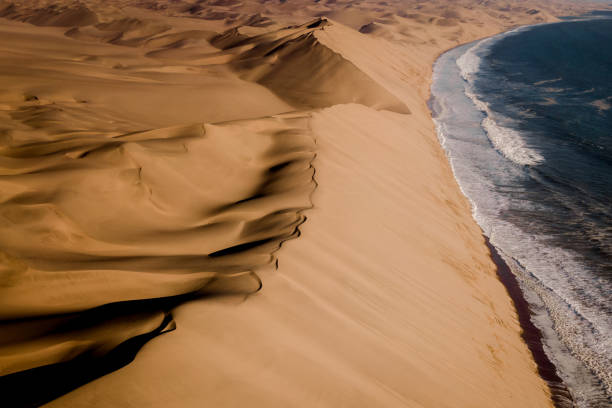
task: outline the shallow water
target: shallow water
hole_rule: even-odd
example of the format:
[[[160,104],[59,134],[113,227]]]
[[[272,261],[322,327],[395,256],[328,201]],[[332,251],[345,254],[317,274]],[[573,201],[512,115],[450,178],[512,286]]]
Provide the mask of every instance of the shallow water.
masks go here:
[[[612,403],[612,356],[610,350],[612,343],[612,205],[612,46],[612,19],[597,19],[527,27],[457,48],[441,56],[435,66],[432,90],[432,107],[440,139],[448,155],[461,188],[472,203],[475,218],[516,274],[534,313],[532,320],[544,332],[544,348],[580,407],[607,407]]]

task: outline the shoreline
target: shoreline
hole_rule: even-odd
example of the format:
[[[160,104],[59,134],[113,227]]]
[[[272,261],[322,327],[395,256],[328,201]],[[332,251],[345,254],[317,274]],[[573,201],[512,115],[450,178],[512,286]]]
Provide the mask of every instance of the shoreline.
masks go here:
[[[122,187],[98,198],[98,191],[81,190],[81,195],[47,194],[51,198],[90,196],[102,213],[108,213],[107,197],[134,204],[133,214],[117,207],[116,229],[100,224],[107,246],[74,244],[74,234],[60,244],[122,257],[111,267],[129,272],[143,263],[126,256],[134,252],[162,272],[153,276],[181,277],[206,267],[235,276],[261,272],[264,290],[246,300],[241,296],[204,296],[171,308],[177,329],[146,343],[133,362],[50,402],[48,407],[85,406],[95,400],[101,407],[122,406],[125,401],[138,406],[200,406],[203,400],[215,406],[262,406],[551,407],[556,395],[545,377],[555,380],[537,345],[529,346],[538,333],[528,328],[529,308],[521,302],[520,289],[502,280],[504,269],[475,220],[438,137],[428,106],[434,61],[454,42],[483,38],[503,28],[503,21],[480,10],[462,10],[469,18],[446,16],[427,21],[419,8],[414,17],[398,11],[396,26],[371,23],[372,36],[362,34],[359,22],[305,23],[289,24],[222,31],[222,23],[155,16],[179,31],[162,35],[164,26],[138,19],[151,30],[151,39],[138,38],[126,20],[117,20],[127,45],[141,47],[131,54],[111,43],[96,28],[69,30],[39,29],[53,34],[62,53],[45,58],[61,62],[83,76],[97,74],[104,82],[86,77],[87,89],[66,90],[62,82],[32,95],[16,88],[13,104],[59,104],[89,126],[104,105],[111,78],[125,95],[121,114],[135,121],[110,128],[128,142],[106,148],[123,160],[116,167],[123,171],[121,182],[92,166],[103,186]],[[178,280],[172,293],[190,292],[219,279],[208,275],[188,286]],[[97,40],[96,51],[86,64],[74,65],[73,44],[82,46],[81,54],[88,56]],[[78,164],[105,159],[71,150],[66,157]],[[31,27],[14,25],[17,38],[23,38]],[[135,230],[143,236],[126,243],[124,233]],[[161,99],[141,102],[143,89]],[[276,241],[299,235],[276,252]],[[145,119],[150,131],[132,136]],[[516,21],[531,21],[537,17],[515,14]],[[93,241],[99,231],[85,231],[82,236]],[[31,58],[38,60],[48,55],[36,49]],[[96,302],[122,300],[123,293]],[[94,332],[91,336],[104,344],[110,341]],[[91,212],[91,206],[67,203],[74,207]],[[385,41],[397,33],[405,42]],[[78,227],[92,226],[86,216]],[[151,107],[165,115],[150,116]],[[536,18],[553,18],[546,11]],[[215,168],[207,164],[224,158]],[[169,287],[164,281],[151,287]],[[171,237],[158,234],[169,229]]]
[[[567,346],[565,333],[554,326],[559,318],[544,297],[531,298],[538,292],[525,282],[524,271],[509,258],[502,256],[504,246],[500,244],[500,249],[493,244],[484,229],[491,225],[486,215],[487,203],[486,199],[472,201],[472,197],[478,198],[479,188],[470,187],[474,182],[471,171],[461,170],[465,163],[458,167],[458,175],[453,168],[453,175],[462,192],[471,204],[473,218],[480,225],[477,220],[481,219],[483,236],[491,253],[491,257],[497,266],[500,280],[504,285],[515,307],[522,331],[521,336],[528,347],[537,366],[539,375],[548,384],[555,407],[573,407],[589,401],[599,401],[599,392],[605,397],[605,390],[599,368],[601,364],[588,365],[574,353],[562,347]],[[467,42],[448,49],[436,56],[433,66],[434,68],[442,56],[460,47],[464,47],[463,52],[490,38],[526,31],[543,26],[556,26],[547,28],[562,30],[558,25],[589,20],[589,15],[585,17],[518,26],[477,40]],[[445,128],[438,129],[438,123],[435,119],[438,113],[445,110],[436,107],[432,89],[441,95],[451,82],[441,81],[441,85],[433,87],[434,75],[432,75],[428,105],[432,115],[432,119],[436,125],[436,132],[441,145],[444,146]],[[443,147],[449,160],[457,154],[456,160],[471,158],[472,162],[477,155],[464,156],[465,151],[456,143],[464,133],[457,132],[447,148]],[[445,60],[455,59],[462,54],[460,49]],[[582,371],[572,371],[571,364],[576,364]],[[478,211],[475,203],[482,204],[483,208]],[[491,140],[489,141],[499,153],[499,150]],[[466,192],[460,182],[466,183]],[[586,379],[591,379],[592,389]],[[531,253],[531,259],[538,259],[533,257],[536,253]],[[479,137],[473,140],[480,142],[481,138]],[[453,126],[451,120],[447,125]],[[447,107],[449,102],[442,104]],[[590,390],[596,390],[589,395]],[[454,100],[460,104],[459,99]],[[446,123],[444,118],[441,123]],[[562,331],[564,326],[560,325]]]
[[[521,329],[521,337],[531,353],[539,375],[548,385],[551,395],[551,400],[556,408],[570,408],[574,406],[573,398],[567,386],[557,373],[555,366],[543,349],[543,342],[544,338],[541,330],[532,322],[531,317],[534,316],[515,275],[507,263],[499,253],[497,248],[491,243],[489,237],[481,230],[486,246],[490,253],[490,257],[496,266],[497,276],[506,289],[516,311]],[[430,90],[427,101],[427,105],[431,113],[431,119],[435,126],[432,103],[434,98],[431,92],[431,86],[433,82],[433,69],[441,56],[457,48],[471,44],[475,45],[484,40],[520,29],[547,24],[556,24],[564,21],[557,21],[517,26],[505,31],[454,46],[439,53],[436,57],[432,65],[430,85]],[[459,181],[453,169],[453,176],[461,192],[468,202],[473,211],[473,204],[471,200],[463,190]],[[436,137],[440,142],[440,148],[447,154],[435,129]],[[478,226],[477,220],[473,216],[472,210],[472,218]],[[450,157],[446,157],[450,167]]]
[[[533,314],[516,278],[511,269],[499,253],[496,247],[492,244],[487,236],[483,233],[486,244],[489,249],[492,261],[496,264],[498,277],[505,287],[509,296],[514,304],[522,331],[521,336],[530,351],[537,366],[539,376],[548,384],[550,390],[553,403],[556,408],[570,408],[574,406],[573,402],[573,398],[569,390],[563,381],[558,375],[556,371],[556,366],[551,361],[543,349],[543,336],[541,330],[535,326],[531,320]]]

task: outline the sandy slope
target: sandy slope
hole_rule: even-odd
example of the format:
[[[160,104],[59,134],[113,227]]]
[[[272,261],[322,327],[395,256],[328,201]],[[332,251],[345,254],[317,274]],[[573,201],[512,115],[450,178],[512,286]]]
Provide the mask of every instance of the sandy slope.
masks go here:
[[[204,287],[212,279],[240,274],[270,261],[270,250],[295,233],[302,218],[296,211],[310,206],[309,195],[315,186],[312,178],[313,140],[303,115],[250,119],[294,109],[264,88],[241,80],[227,68],[173,67],[145,59],[140,50],[125,57],[123,48],[74,42],[49,29],[28,34],[29,27],[18,24],[5,24],[0,41],[6,56],[1,62],[3,74],[2,218],[1,231],[3,268],[0,310],[2,319],[16,319],[80,311],[114,302],[184,294]],[[65,360],[88,350],[106,349],[106,339],[88,338],[77,344],[65,344],[66,335],[54,333],[26,344],[19,336],[4,345],[0,366],[3,374]],[[110,329],[105,337],[126,336]],[[11,332],[12,323],[5,323],[3,329]]]
[[[299,406],[530,407],[550,405],[549,392],[519,335],[516,313],[496,274],[483,240],[437,142],[426,105],[431,64],[443,49],[520,24],[552,20],[551,13],[576,12],[576,7],[557,1],[540,8],[536,2],[490,1],[486,8],[473,2],[305,3],[115,1],[101,2],[39,1],[27,4],[0,3],[0,163],[0,280],[0,375],[9,398],[25,398],[18,387],[33,381],[49,384],[45,392],[27,394],[40,404],[102,373],[72,377],[128,340],[173,329],[170,310],[179,329],[150,340],[131,364],[56,400],[48,406]],[[128,302],[193,293],[250,292],[259,286],[254,270],[263,280],[265,290],[248,298],[229,296],[147,303]],[[306,216],[302,237],[275,253],[281,242],[296,236]],[[85,366],[55,365],[85,360]]]
[[[446,165],[431,168],[431,160],[443,161],[438,149],[411,118],[354,105],[342,105],[314,115],[312,125],[318,141],[318,156],[314,163],[320,183],[314,195],[315,208],[308,212],[309,220],[301,227],[303,235],[279,251],[279,271],[263,273],[265,289],[242,304],[238,300],[221,302],[195,301],[176,308],[174,313],[180,329],[152,340],[129,366],[73,392],[48,406],[203,406],[236,407],[245,405],[283,407],[313,406],[334,407],[533,407],[550,405],[545,384],[535,374],[534,364],[520,339],[512,305],[497,277],[477,227],[469,217],[469,208],[455,186]]]

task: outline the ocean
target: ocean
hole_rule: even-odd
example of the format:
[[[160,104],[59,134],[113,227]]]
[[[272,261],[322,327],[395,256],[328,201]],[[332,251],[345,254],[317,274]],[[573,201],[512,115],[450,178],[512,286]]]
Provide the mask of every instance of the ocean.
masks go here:
[[[612,407],[612,14],[600,13],[591,18],[525,27],[456,48],[442,55],[435,64],[430,105],[440,140],[449,158],[458,183],[472,204],[474,217],[515,275],[532,312],[531,320],[542,332],[544,350],[571,394],[575,407]]]

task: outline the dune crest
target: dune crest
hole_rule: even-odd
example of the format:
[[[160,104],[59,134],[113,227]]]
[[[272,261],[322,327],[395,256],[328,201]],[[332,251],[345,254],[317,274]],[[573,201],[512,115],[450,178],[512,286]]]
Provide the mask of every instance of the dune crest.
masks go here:
[[[232,29],[212,39],[211,43],[226,51],[236,53],[230,65],[239,72],[244,79],[262,84],[276,93],[293,106],[300,109],[321,108],[344,103],[358,103],[378,109],[385,109],[403,113],[411,113],[401,101],[362,72],[349,61],[320,42],[314,33],[323,30],[332,23],[324,19],[317,19],[298,26],[293,26],[252,37],[242,35],[238,29]]]
[[[58,5],[51,2],[45,7],[40,7],[37,3],[31,8],[23,8],[22,3],[18,7],[15,3],[9,2],[0,9],[0,17],[7,18],[40,26],[68,27],[75,26],[85,26],[97,23],[98,19],[97,14],[85,5],[78,1],[65,5]]]
[[[303,125],[305,118],[277,118],[158,130],[113,137],[106,140],[71,139],[71,143],[43,142],[12,147],[2,152],[4,185],[17,184],[21,187],[3,198],[3,224],[0,228],[3,249],[12,255],[5,257],[0,300],[1,319],[17,319],[78,312],[111,303],[174,296],[199,290],[221,274],[231,276],[272,262],[271,254],[281,242],[294,236],[303,218],[298,212],[309,206],[309,196],[314,187],[310,162],[313,157],[314,141]],[[36,360],[30,355],[15,355],[11,344],[4,345],[0,365],[3,375],[23,366],[12,360],[22,358],[35,366]],[[44,364],[60,361],[45,357]],[[69,355],[85,351],[75,347]],[[11,323],[6,323],[2,330],[11,330]],[[224,183],[216,181],[222,175]]]
[[[85,43],[63,36],[63,29],[41,28],[36,42],[30,43],[31,29],[21,23],[3,26],[0,44],[13,52],[2,62],[4,94],[0,95],[2,127],[0,151],[0,181],[2,192],[0,214],[0,333],[0,387],[8,398],[41,403],[83,382],[74,376],[82,365],[96,367],[97,361],[136,339],[141,342],[174,326],[168,312],[181,296],[203,290],[251,292],[261,286],[256,271],[272,262],[281,243],[296,236],[315,185],[311,163],[316,148],[307,113],[281,114],[292,109],[264,88],[241,80],[225,68],[210,68],[219,74],[215,81],[198,84],[192,80],[203,70],[185,65],[166,73],[157,59],[143,56],[124,57],[125,52],[116,40],[92,46],[89,37]],[[223,92],[229,86],[264,104],[256,106],[246,97],[234,106],[233,120],[226,120],[229,112],[197,107],[193,102],[227,104],[226,94],[213,89],[220,79]],[[157,33],[157,45],[163,47],[188,37],[201,42],[202,34],[197,30],[177,35]],[[50,382],[56,385],[24,398],[23,392],[29,381]],[[158,94],[157,107],[171,110],[166,116],[153,114],[143,97]],[[120,20],[103,27],[128,31],[139,22]],[[30,70],[13,69],[28,59]]]

